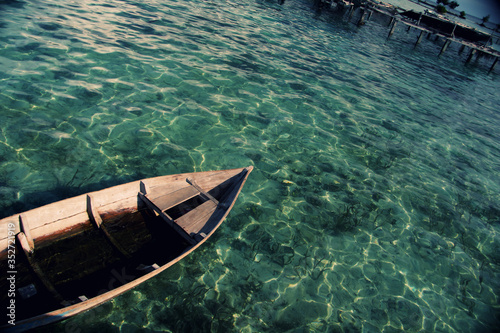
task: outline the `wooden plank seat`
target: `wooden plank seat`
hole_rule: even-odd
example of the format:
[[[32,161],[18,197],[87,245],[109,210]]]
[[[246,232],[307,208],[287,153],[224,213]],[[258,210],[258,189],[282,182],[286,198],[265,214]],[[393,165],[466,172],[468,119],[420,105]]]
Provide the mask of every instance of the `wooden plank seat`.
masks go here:
[[[206,222],[215,211],[219,202],[211,195],[198,186],[193,179],[186,179],[186,186],[166,194],[155,196],[155,192],[161,193],[165,193],[165,190],[155,191],[145,194],[145,186],[141,187],[144,191],[138,193],[140,198],[145,202],[147,206],[159,215],[191,244],[195,244],[206,235],[200,232]],[[177,217],[173,218],[167,211],[197,196],[201,196],[205,201],[199,205]]]
[[[162,195],[156,198],[153,194],[146,194],[146,197],[154,203],[160,210],[164,212],[177,205],[183,202],[196,196],[200,193],[197,189],[192,186],[188,186],[166,195]]]
[[[189,212],[180,217],[175,221],[187,234],[191,235],[195,235],[199,233],[206,222],[210,216],[214,213],[217,206],[214,202],[210,201],[206,201],[206,202],[196,208],[196,209]]]

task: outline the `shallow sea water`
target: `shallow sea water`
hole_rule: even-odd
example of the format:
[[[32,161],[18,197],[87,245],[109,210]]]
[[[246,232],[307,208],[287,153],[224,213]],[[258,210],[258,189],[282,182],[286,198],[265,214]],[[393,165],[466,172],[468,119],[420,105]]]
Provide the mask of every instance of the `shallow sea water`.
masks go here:
[[[427,40],[413,51],[414,35],[401,30],[386,42],[387,28],[372,21],[360,28],[334,15],[315,12],[308,1],[288,0],[283,7],[272,1],[138,1],[134,0],[82,1],[0,1],[0,217],[107,186],[156,175],[247,166],[256,166],[226,222],[204,246],[163,274],[93,310],[42,330],[61,332],[116,331],[216,332],[488,332],[500,327],[500,75],[478,62],[465,66],[455,49],[438,58],[439,45]]]

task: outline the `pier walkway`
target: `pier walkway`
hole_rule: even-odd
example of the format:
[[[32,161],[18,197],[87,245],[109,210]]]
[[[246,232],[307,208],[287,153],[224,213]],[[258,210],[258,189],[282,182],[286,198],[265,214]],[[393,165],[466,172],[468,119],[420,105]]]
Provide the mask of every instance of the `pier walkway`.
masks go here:
[[[459,53],[468,52],[465,63],[469,63],[474,59],[478,59],[482,58],[491,60],[489,67],[489,73],[494,70],[500,57],[500,52],[489,46],[493,40],[493,36],[460,23],[452,21],[429,12],[420,13],[402,10],[389,4],[376,1],[321,0],[323,7],[330,8],[331,10],[344,12],[346,17],[359,26],[364,25],[367,21],[374,20],[389,27],[387,39],[390,39],[396,31],[396,27],[404,26],[407,32],[413,29],[419,31],[417,39],[414,44],[414,48],[418,46],[424,38],[443,42],[440,49],[438,56],[441,56],[449,47],[451,43],[455,43],[459,45]]]

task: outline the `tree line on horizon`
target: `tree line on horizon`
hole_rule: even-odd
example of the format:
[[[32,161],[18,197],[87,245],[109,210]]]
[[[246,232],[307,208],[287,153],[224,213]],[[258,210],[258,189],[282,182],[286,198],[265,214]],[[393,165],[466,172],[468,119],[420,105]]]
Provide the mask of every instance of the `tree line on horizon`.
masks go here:
[[[452,9],[456,9],[459,5],[457,1],[443,0],[437,0],[437,4],[436,8],[437,12],[443,14],[447,13],[447,11],[446,6],[447,6]],[[488,15],[482,18],[482,25],[483,25],[489,21],[490,17],[490,15]],[[461,10],[460,14],[460,18],[466,19],[466,12]]]

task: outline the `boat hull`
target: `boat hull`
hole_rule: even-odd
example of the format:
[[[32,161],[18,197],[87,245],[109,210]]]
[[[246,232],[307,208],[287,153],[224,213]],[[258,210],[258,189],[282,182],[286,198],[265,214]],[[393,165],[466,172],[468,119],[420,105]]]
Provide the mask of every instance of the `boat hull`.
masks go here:
[[[16,302],[15,317],[2,328],[17,331],[28,330],[67,318],[95,307],[131,289],[167,269],[188,255],[206,241],[221,224],[233,206],[253,167],[236,169],[180,174],[144,179],[67,199],[0,220],[0,235],[6,235],[0,241],[0,269],[12,274],[15,280],[15,295],[9,292],[12,286],[8,281],[0,282],[1,296],[5,295],[2,305],[8,306],[11,302]]]

